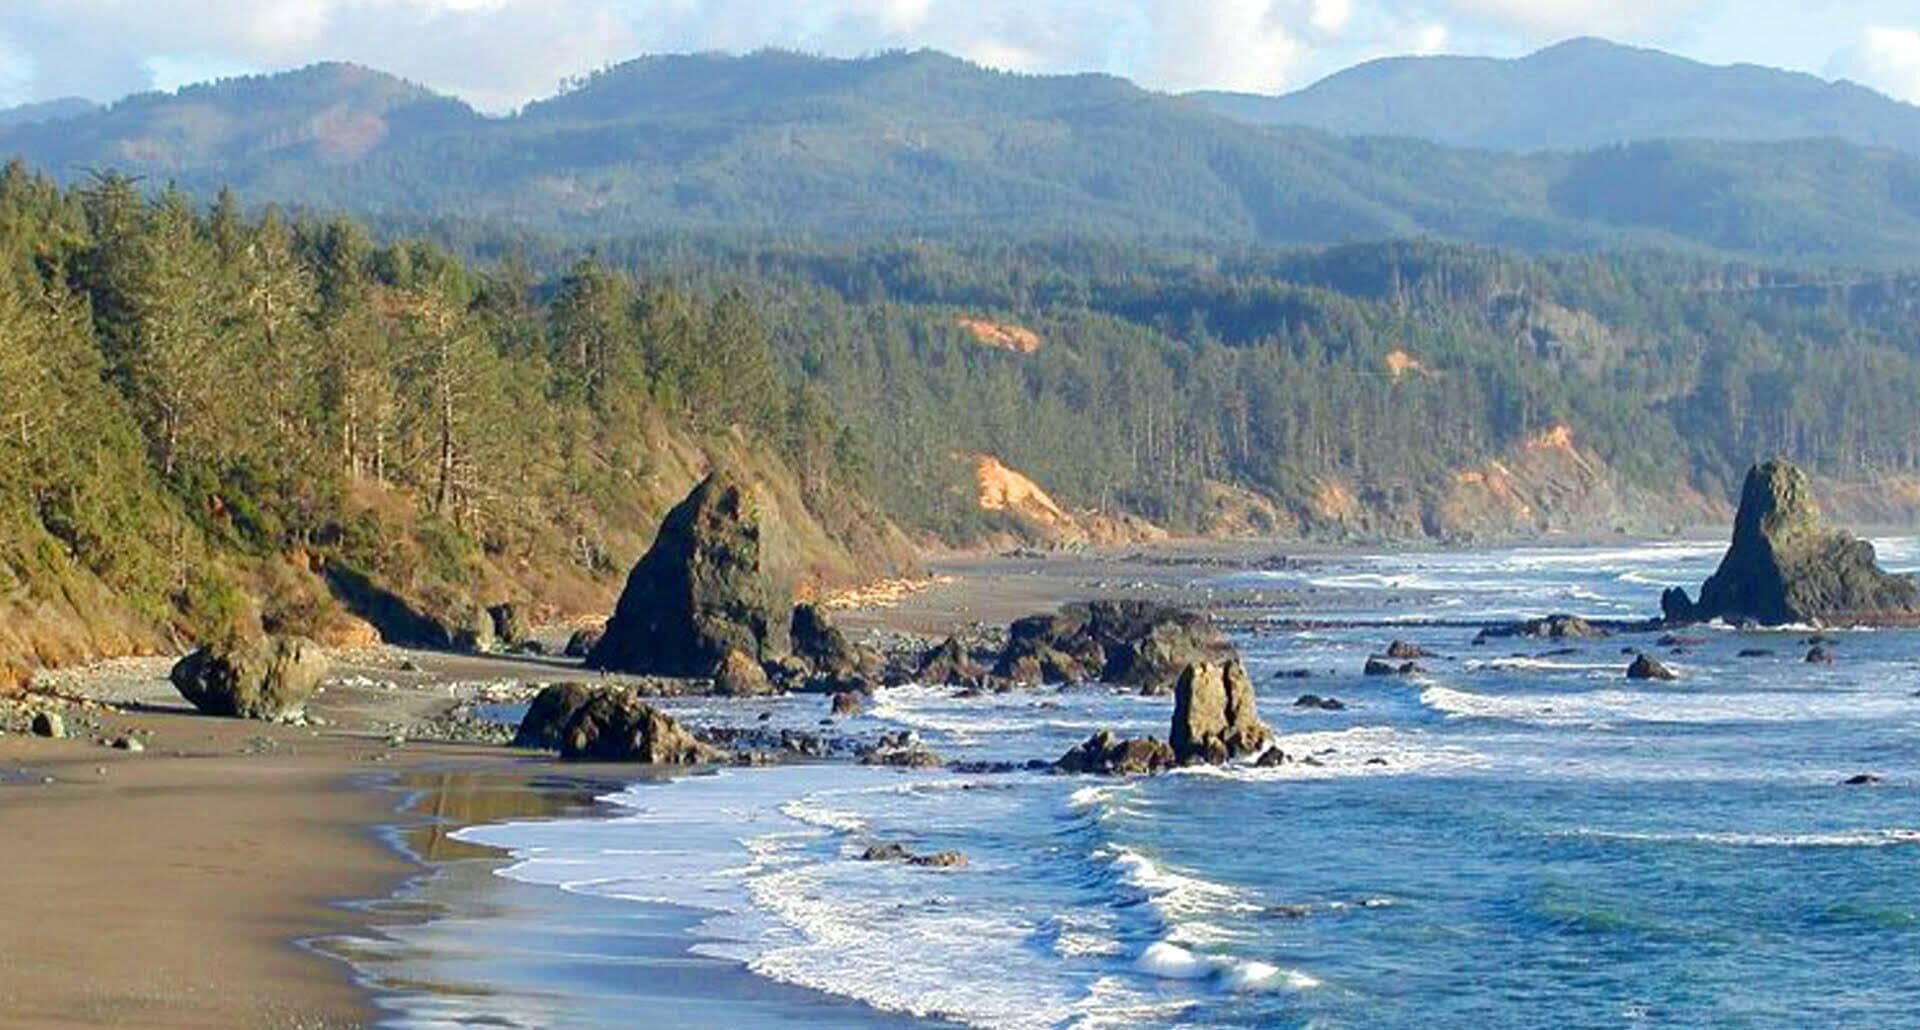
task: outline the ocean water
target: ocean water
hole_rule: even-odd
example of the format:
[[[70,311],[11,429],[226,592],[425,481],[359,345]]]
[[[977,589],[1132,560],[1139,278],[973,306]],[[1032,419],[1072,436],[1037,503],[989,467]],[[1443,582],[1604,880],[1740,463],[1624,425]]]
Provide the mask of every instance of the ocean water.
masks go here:
[[[1295,572],[1233,575],[1224,584],[1304,591],[1330,626],[1244,634],[1239,641],[1283,750],[1300,761],[1277,768],[1228,767],[1129,781],[1028,774],[975,776],[820,765],[734,770],[613,790],[601,815],[477,826],[458,836],[513,855],[500,870],[523,911],[457,937],[468,961],[539,912],[592,911],[596,949],[618,957],[623,933],[658,943],[662,912],[683,913],[668,950],[795,994],[753,1010],[754,1026],[921,1019],[981,1027],[1920,1025],[1920,632],[1835,633],[1835,665],[1806,665],[1807,629],[1746,633],[1717,627],[1685,655],[1657,654],[1681,674],[1679,683],[1629,683],[1622,647],[1656,648],[1652,637],[1472,645],[1473,629],[1433,623],[1572,612],[1594,616],[1649,616],[1664,585],[1698,586],[1718,558],[1720,546],[1664,546],[1354,555]],[[849,729],[913,729],[948,759],[1053,758],[1100,727],[1164,736],[1171,703],[1086,687],[963,700],[941,688],[891,690]],[[719,1025],[710,1011],[682,1022],[637,1016],[619,961],[546,985],[554,1005],[388,998],[395,1026]],[[818,697],[747,703],[680,702],[684,719],[812,726],[823,712]],[[1440,654],[1412,678],[1362,678],[1361,663],[1397,636]],[[866,845],[891,841],[969,855],[962,871],[858,861]],[[1920,540],[1879,541],[1890,568],[1920,567]],[[1295,709],[1305,691],[1340,698],[1345,712]],[[1877,786],[1841,785],[1863,771],[1884,777]],[[1274,678],[1303,667],[1314,679]]]

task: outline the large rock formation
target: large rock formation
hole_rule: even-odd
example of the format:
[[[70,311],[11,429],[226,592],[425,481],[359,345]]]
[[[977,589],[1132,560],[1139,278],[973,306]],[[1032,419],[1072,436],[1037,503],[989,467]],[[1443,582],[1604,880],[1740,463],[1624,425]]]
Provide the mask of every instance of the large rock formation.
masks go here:
[[[169,678],[177,690],[201,712],[212,715],[273,721],[287,719],[299,714],[330,668],[330,662],[316,645],[299,637],[262,637],[205,646],[183,657],[172,669]]]
[[[1170,691],[1186,666],[1197,662],[1222,661],[1237,657],[1231,642],[1201,614],[1145,601],[1092,601],[1066,606],[1059,614],[1033,616],[1016,621],[1010,628],[1008,642],[993,672],[1019,682],[1071,682],[1092,680],[1141,688],[1144,693],[1165,693]]]
[[[760,662],[784,654],[788,648],[790,598],[774,579],[765,559],[759,514],[746,485],[727,472],[717,470],[667,515],[651,548],[634,567],[604,635],[586,657],[591,668],[680,677],[707,677],[730,650],[738,650]]]
[[[1216,764],[1235,758],[1259,753],[1271,742],[1272,732],[1258,717],[1254,688],[1242,664],[1235,660],[1222,663],[1197,663],[1185,667],[1174,690],[1175,702],[1169,741],[1176,758],[1181,764],[1207,763]]]
[[[581,761],[634,762],[652,764],[693,764],[721,760],[722,753],[698,740],[670,717],[642,702],[632,691],[617,687],[560,684],[543,689],[530,707],[515,736],[515,746],[558,748],[563,759]]]
[[[1920,617],[1920,589],[1909,578],[1887,574],[1878,568],[1874,548],[1868,542],[1823,526],[1805,472],[1782,459],[1756,464],[1747,475],[1729,549],[1715,574],[1705,582],[1697,604],[1682,591],[1668,591],[1661,601],[1667,619],[1674,622],[1722,620],[1776,625],[1799,622],[1850,623],[1903,621]]]

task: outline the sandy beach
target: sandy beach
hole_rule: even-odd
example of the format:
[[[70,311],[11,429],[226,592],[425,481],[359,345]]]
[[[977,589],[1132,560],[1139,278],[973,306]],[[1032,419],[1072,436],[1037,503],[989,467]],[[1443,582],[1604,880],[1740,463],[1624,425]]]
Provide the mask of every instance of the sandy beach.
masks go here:
[[[0,735],[0,909],[0,1025],[331,1028],[367,1025],[377,1015],[346,964],[301,945],[303,941],[367,928],[374,916],[350,903],[388,897],[421,867],[383,833],[388,827],[432,826],[404,840],[416,853],[446,846],[448,829],[578,802],[590,793],[497,788],[561,772],[552,762],[504,748],[392,739],[398,728],[444,713],[459,702],[448,684],[548,681],[580,674],[559,660],[441,655],[378,648],[336,656],[335,680],[308,708],[316,725],[302,728],[196,716],[165,681],[168,659],[131,659],[42,675],[39,686],[112,706],[68,729],[78,739],[43,740],[19,733]],[[1274,559],[1278,546],[1241,544],[1166,551],[967,558],[937,563],[933,585],[879,608],[839,613],[848,630],[940,636],[970,622],[996,623],[1085,596],[1181,594],[1195,578]],[[146,748],[137,754],[111,748],[106,742],[137,731]],[[427,811],[401,811],[410,798]]]

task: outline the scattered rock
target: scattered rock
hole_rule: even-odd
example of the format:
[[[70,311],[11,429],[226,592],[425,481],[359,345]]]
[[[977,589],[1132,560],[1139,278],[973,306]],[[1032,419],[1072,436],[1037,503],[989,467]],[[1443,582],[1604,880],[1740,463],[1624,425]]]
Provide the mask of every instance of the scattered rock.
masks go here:
[[[64,719],[56,713],[42,711],[35,713],[31,721],[31,733],[36,736],[51,739],[63,739],[66,735]]]
[[[1880,775],[1872,773],[1861,773],[1850,777],[1843,781],[1843,785],[1856,786],[1876,785],[1882,783],[1883,779]]]
[[[1397,665],[1377,658],[1369,658],[1364,666],[1363,673],[1367,676],[1403,676],[1416,674],[1423,670],[1415,662],[1406,662]]]
[[[1701,636],[1689,636],[1673,634],[1667,634],[1660,637],[1657,642],[1657,646],[1668,648],[1675,647],[1694,647],[1703,646],[1709,643],[1709,639]]]
[[[1310,669],[1290,669],[1276,672],[1273,678],[1280,679],[1302,680],[1313,678],[1314,672]]]
[[[1254,764],[1259,767],[1277,767],[1286,763],[1289,759],[1278,745],[1268,747],[1259,757]]]
[[[329,671],[329,662],[316,645],[298,637],[260,637],[250,641],[206,645],[181,659],[170,671],[171,684],[200,711],[210,715],[274,721],[289,719],[298,714]]]
[[[860,856],[860,860],[868,862],[904,862],[917,867],[954,869],[965,868],[968,864],[967,856],[963,852],[948,850],[926,855],[915,854],[899,843],[885,843],[869,846]]]
[[[1835,663],[1836,657],[1833,652],[1824,647],[1816,645],[1809,650],[1804,660],[1810,664],[1817,664],[1830,665]]]
[[[856,692],[847,692],[843,691],[831,695],[831,713],[837,717],[851,717],[859,714],[863,706],[863,695]]]
[[[1737,657],[1745,659],[1752,658],[1761,658],[1774,657],[1776,652],[1769,649],[1763,649],[1755,648],[1753,649],[1743,649],[1738,652]]]
[[[1526,637],[1540,639],[1601,639],[1610,635],[1608,631],[1578,616],[1566,614],[1556,614],[1537,619],[1488,627],[1481,630],[1475,642],[1500,638]]]
[[[1389,645],[1386,654],[1387,658],[1395,660],[1410,660],[1435,657],[1422,647],[1406,641],[1396,640]]]
[[[1064,773],[1132,776],[1155,774],[1173,768],[1176,762],[1172,748],[1165,742],[1149,738],[1121,740],[1109,730],[1101,730],[1080,745],[1069,751],[1054,763],[1054,769]]]
[[[765,561],[760,513],[744,483],[725,470],[713,473],[666,516],[651,547],[632,570],[614,614],[586,661],[593,668],[668,676],[705,677],[729,651],[736,650],[759,662],[787,653],[791,610],[786,591],[777,585]]]
[[[1642,653],[1629,667],[1626,674],[1630,680],[1649,680],[1672,681],[1679,679],[1677,674],[1657,660]]]
[[[883,735],[877,744],[861,753],[859,760],[861,765],[912,769],[935,768],[945,764],[939,756],[927,748],[909,730]]]
[[[1237,659],[1221,663],[1198,663],[1187,666],[1174,688],[1175,706],[1168,740],[1177,761],[1183,764],[1205,763],[1218,764],[1234,758],[1258,753],[1272,738],[1271,730],[1258,718],[1255,691],[1243,665]]]
[[[1823,526],[1806,473],[1789,462],[1777,459],[1755,465],[1746,476],[1730,547],[1716,572],[1704,584],[1697,604],[1680,591],[1663,598],[1663,610],[1672,622],[1728,621],[1778,625],[1799,622],[1853,623],[1910,620],[1920,615],[1920,589],[1911,579],[1882,572],[1871,543]]]
[[[1344,703],[1333,697],[1322,697],[1318,695],[1309,693],[1300,696],[1294,703],[1295,708],[1311,709],[1326,711],[1343,711],[1347,707]]]
[[[134,736],[122,736],[114,739],[110,745],[115,749],[135,753],[143,752],[145,748],[144,743]]]

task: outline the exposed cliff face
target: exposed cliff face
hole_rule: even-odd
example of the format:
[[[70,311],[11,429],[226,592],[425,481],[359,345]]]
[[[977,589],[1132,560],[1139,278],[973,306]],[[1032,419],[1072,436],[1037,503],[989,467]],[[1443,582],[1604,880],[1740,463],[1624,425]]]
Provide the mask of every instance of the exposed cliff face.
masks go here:
[[[1683,593],[1671,593],[1662,601],[1669,618],[1679,621],[1720,619],[1776,625],[1797,622],[1847,623],[1905,621],[1920,616],[1920,590],[1912,580],[1880,571],[1872,544],[1823,525],[1806,473],[1787,461],[1773,460],[1754,466],[1746,477],[1729,550],[1715,574],[1703,585],[1698,603],[1689,602]]]

